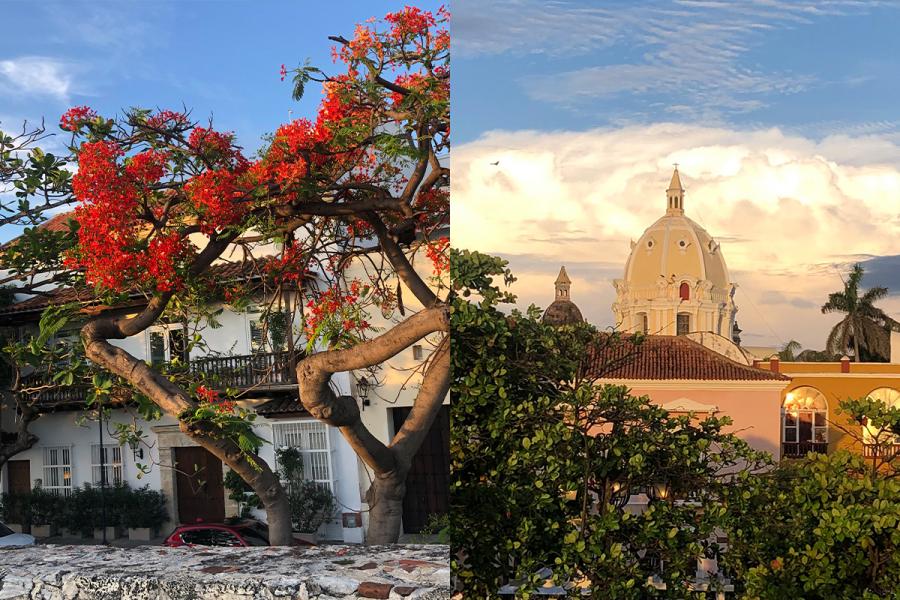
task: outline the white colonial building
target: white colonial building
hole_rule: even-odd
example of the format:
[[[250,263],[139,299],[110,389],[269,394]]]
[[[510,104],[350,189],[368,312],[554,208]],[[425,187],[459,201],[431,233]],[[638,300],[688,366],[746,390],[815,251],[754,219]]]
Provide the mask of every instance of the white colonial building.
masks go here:
[[[240,390],[240,404],[257,412],[256,433],[266,440],[259,456],[276,469],[275,450],[281,447],[297,447],[304,458],[304,476],[333,491],[338,507],[332,521],[321,528],[320,536],[329,540],[362,543],[369,511],[365,500],[372,476],[339,431],[313,418],[301,405],[293,367],[303,347],[298,289],[284,293],[286,310],[295,312],[288,344],[276,348],[261,321],[262,309],[270,299],[260,296],[256,304],[239,311],[225,304],[213,323],[160,323],[128,339],[111,341],[138,358],[154,365],[178,359],[193,373],[214,375],[217,387]],[[42,415],[28,428],[40,439],[32,448],[15,456],[0,471],[0,491],[27,491],[37,485],[65,496],[84,484],[98,485],[101,481],[101,456],[107,483],[127,482],[131,487],[147,486],[165,492],[170,520],[163,528],[166,534],[176,523],[217,522],[239,514],[239,505],[230,499],[222,483],[228,467],[180,431],[177,420],[167,416],[149,422],[140,416],[132,402],[119,402],[101,426],[94,411],[86,407],[86,389],[77,385],[44,391],[34,401]],[[373,377],[369,391],[357,384],[364,374],[336,373],[331,380],[336,393],[354,396],[360,406],[364,425],[387,445],[407,415],[415,397],[417,379],[408,373],[428,358],[430,349],[425,341],[396,356]],[[445,408],[427,437],[410,473],[405,507],[404,532],[417,533],[430,514],[447,512],[448,453],[449,417]],[[92,302],[92,294],[64,288],[0,308],[0,325],[7,333],[21,337],[36,331],[41,314],[50,305],[80,300]],[[224,262],[213,266],[217,279],[243,281],[260,277],[252,263]],[[122,446],[114,436],[117,423],[133,426],[144,434],[142,443]],[[0,417],[0,432],[13,432],[18,415],[7,394]],[[76,324],[56,334],[57,343],[79,343],[79,330]],[[198,332],[204,343],[187,353],[187,341]],[[120,313],[135,313],[144,300],[137,299]],[[389,328],[391,319],[377,316],[378,324]],[[255,511],[255,516],[265,519],[264,511]]]

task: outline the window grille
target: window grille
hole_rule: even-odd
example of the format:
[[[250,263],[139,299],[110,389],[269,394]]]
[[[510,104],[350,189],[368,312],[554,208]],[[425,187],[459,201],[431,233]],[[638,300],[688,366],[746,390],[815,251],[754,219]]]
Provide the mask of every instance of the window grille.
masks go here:
[[[123,483],[122,449],[121,446],[115,445],[103,445],[103,469],[105,472],[105,485],[111,486]],[[101,457],[99,444],[92,444],[92,480],[94,485],[101,485]]]
[[[304,478],[314,481],[333,492],[334,488],[331,449],[328,426],[321,422],[314,420],[306,420],[288,423],[278,423],[273,425],[275,448],[291,447],[300,450],[303,459],[304,469]]]
[[[42,484],[43,489],[59,495],[69,496],[72,489],[71,464],[71,449],[68,447],[45,447],[43,454],[43,470],[44,476]]]

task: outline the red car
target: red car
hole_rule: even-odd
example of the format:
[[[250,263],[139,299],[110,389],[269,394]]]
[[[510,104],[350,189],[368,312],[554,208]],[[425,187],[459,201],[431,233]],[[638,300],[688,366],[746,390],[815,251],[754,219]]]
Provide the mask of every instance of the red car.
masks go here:
[[[257,521],[249,520],[233,524],[201,523],[178,526],[171,535],[166,538],[163,544],[170,547],[217,546],[236,547],[259,546],[269,546],[267,524]],[[294,538],[294,545],[314,545],[309,542],[298,538]]]

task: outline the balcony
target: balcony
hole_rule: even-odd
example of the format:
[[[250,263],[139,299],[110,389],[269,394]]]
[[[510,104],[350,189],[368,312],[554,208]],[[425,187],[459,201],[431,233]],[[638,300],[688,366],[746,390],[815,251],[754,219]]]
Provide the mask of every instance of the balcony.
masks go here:
[[[893,444],[865,444],[863,448],[864,450],[864,457],[869,458],[881,458],[887,460],[891,460],[900,457],[900,443],[895,443]]]
[[[276,352],[247,355],[199,357],[180,367],[192,374],[203,374],[214,382],[217,389],[235,388],[242,391],[251,389],[268,390],[291,387],[296,384],[296,374],[290,352]],[[37,391],[28,394],[36,399],[34,404],[43,409],[52,410],[77,408],[85,403],[89,389],[89,385],[79,384],[68,386],[59,386],[51,384],[46,376],[32,375],[23,379],[23,387],[33,388]],[[45,389],[38,389],[44,386],[50,386]],[[294,360],[299,358],[295,353]]]
[[[828,442],[814,442],[809,441],[805,442],[782,442],[781,456],[784,458],[803,458],[810,452],[823,454],[827,453],[828,447]]]

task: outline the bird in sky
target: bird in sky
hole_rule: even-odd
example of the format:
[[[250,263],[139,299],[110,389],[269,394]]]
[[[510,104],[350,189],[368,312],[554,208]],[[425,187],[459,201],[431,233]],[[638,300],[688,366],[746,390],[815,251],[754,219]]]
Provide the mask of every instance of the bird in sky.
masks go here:
[[[499,165],[499,160],[491,163],[490,164],[490,165],[495,166]]]

